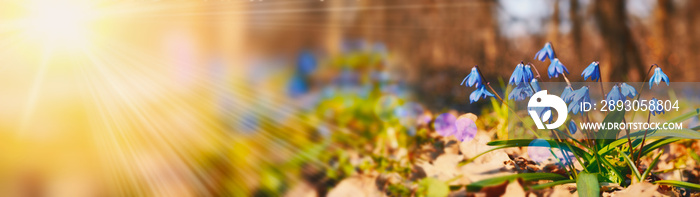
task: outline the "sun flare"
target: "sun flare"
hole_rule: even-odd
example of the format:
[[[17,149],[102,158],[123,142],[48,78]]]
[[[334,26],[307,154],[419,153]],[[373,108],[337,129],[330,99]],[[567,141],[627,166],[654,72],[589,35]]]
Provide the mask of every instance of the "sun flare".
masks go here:
[[[29,4],[26,20],[26,33],[31,39],[36,41],[45,46],[56,47],[62,47],[81,46],[88,43],[90,35],[90,27],[95,18],[95,14],[88,3],[83,2],[61,1],[38,1]]]

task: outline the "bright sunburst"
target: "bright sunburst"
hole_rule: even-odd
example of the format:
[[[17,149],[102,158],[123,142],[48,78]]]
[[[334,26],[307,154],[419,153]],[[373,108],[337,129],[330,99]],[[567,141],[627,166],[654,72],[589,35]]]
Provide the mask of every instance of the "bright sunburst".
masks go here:
[[[59,48],[81,46],[89,43],[91,23],[97,19],[97,13],[89,3],[80,1],[54,1],[48,0],[46,1],[35,1],[27,4],[27,12],[23,20],[23,24],[26,35],[31,39],[38,42],[42,45],[52,47],[61,47]]]

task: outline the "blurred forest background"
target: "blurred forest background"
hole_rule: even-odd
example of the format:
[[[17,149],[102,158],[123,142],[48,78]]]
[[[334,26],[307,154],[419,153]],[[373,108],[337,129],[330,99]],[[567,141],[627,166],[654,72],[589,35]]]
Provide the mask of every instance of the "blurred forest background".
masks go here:
[[[384,43],[395,58],[402,61],[400,71],[404,72],[426,103],[444,107],[449,104],[459,104],[468,99],[457,85],[473,65],[480,65],[488,79],[495,76],[508,77],[514,66],[521,61],[535,63],[532,56],[545,42],[552,41],[558,56],[571,72],[574,80],[578,80],[578,75],[591,61],[600,61],[603,69],[603,81],[639,81],[652,63],[663,65],[674,81],[697,81],[696,73],[690,71],[698,68],[696,62],[700,62],[700,2],[688,0],[642,0],[636,1],[608,0],[485,0],[451,1],[428,0],[408,1],[395,0],[377,1],[335,1],[283,3],[266,1],[249,4],[252,11],[259,10],[261,14],[251,15],[249,33],[255,42],[269,42],[275,45],[258,45],[268,52],[275,51],[290,53],[300,47],[321,48],[330,53],[338,52],[344,40],[360,39],[370,42]],[[288,10],[293,7],[300,9],[290,14],[273,10]],[[547,65],[543,63],[536,63],[541,71],[545,71]]]

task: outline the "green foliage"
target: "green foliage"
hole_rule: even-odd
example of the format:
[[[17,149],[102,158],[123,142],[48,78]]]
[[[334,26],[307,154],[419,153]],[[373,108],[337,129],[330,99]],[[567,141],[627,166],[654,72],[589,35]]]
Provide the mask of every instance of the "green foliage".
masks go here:
[[[659,180],[654,182],[657,184],[664,185],[668,185],[672,186],[685,188],[697,190],[700,190],[700,185],[697,184],[680,181],[672,180]]]
[[[600,186],[598,181],[597,174],[583,172],[578,175],[577,181],[576,179],[577,190],[580,197],[593,197],[600,196]]]
[[[491,178],[479,181],[469,184],[465,186],[468,191],[479,191],[483,188],[486,187],[499,185],[507,181],[512,181],[518,179],[525,181],[546,180],[555,180],[555,181],[568,179],[567,178],[558,174],[550,173],[523,173],[521,174],[517,174]]]
[[[443,197],[448,195],[450,191],[449,186],[444,182],[438,180],[434,178],[426,178],[419,181],[418,186],[419,186],[416,194],[419,196],[436,197]]]

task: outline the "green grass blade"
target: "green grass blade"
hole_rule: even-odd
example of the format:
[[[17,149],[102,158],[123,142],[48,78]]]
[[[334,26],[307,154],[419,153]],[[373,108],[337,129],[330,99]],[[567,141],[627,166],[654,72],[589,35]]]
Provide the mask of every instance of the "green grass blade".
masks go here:
[[[631,170],[637,179],[638,180],[640,180],[641,176],[639,171],[634,164],[630,158],[625,154],[621,154],[624,158]]]
[[[663,153],[663,151],[662,149],[652,162],[647,168],[643,174],[642,175],[640,180],[646,180],[646,178],[650,173],[651,171],[658,162],[658,161],[660,157]]]
[[[567,178],[561,175],[553,173],[524,173],[522,174],[517,174],[498,177],[486,179],[479,181],[466,185],[467,191],[475,192],[480,190],[485,187],[493,186],[501,184],[504,182],[518,179],[522,179],[523,181],[546,180],[566,180]]]
[[[609,168],[605,168],[615,177],[605,177],[616,183],[620,184],[625,180],[625,176],[617,170],[614,165],[611,164],[607,159],[603,158],[601,158],[601,160],[604,166],[606,166]]]
[[[597,176],[595,173],[587,173],[584,172],[580,173],[576,181],[576,183],[578,191],[580,197],[595,197],[600,196],[600,187]]]
[[[698,164],[700,164],[700,156],[697,155],[699,154],[696,154],[694,150],[690,148],[686,148],[686,150],[692,159],[693,158],[696,162]]]
[[[547,188],[552,187],[558,185],[566,184],[571,183],[575,183],[576,181],[577,180],[568,179],[566,180],[561,180],[547,183],[535,185],[530,187],[529,186],[530,190],[538,190]]]
[[[681,122],[690,118],[694,116],[696,116],[700,115],[700,108],[698,108],[693,111],[687,113],[679,116],[668,121],[671,122]]]
[[[700,185],[686,182],[673,180],[659,180],[654,182],[657,184],[664,185],[668,185],[672,186],[685,188],[697,190],[700,190]]]
[[[659,140],[657,140],[651,143],[644,146],[642,150],[642,155],[645,155],[649,153],[654,150],[664,146],[665,145],[681,140],[683,139],[681,138],[672,138],[668,137],[670,138],[666,138]]]
[[[492,146],[500,146],[504,148],[511,147],[517,147],[530,146],[530,143],[534,140],[532,139],[518,139],[516,140],[501,140],[488,142],[487,145]],[[567,142],[558,142],[551,140],[545,140],[549,143],[550,147],[556,147],[558,146],[563,147],[569,145],[573,148],[572,152],[580,156],[586,160],[590,159],[594,156],[582,149]]]

